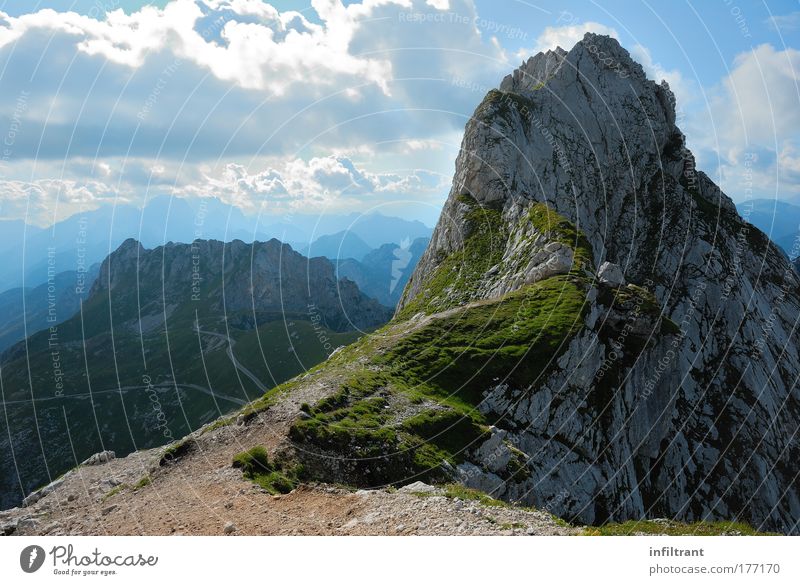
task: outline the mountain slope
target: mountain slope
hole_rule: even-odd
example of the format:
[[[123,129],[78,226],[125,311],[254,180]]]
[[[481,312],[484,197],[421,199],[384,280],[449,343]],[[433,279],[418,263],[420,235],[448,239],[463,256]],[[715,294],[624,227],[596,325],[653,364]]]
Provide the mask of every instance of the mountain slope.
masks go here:
[[[757,529],[797,534],[800,503],[797,480],[800,367],[795,326],[800,313],[799,278],[783,254],[758,230],[741,219],[730,200],[696,166],[675,123],[674,97],[666,84],[656,85],[615,40],[589,33],[574,48],[535,55],[486,96],[467,125],[450,194],[440,220],[390,323],[335,353],[324,364],[273,389],[241,409],[161,451],[133,456],[121,466],[133,478],[137,469],[148,485],[115,494],[97,490],[92,497],[113,502],[108,525],[117,532],[123,509],[135,510],[144,525],[160,518],[145,505],[154,494],[185,500],[185,477],[216,502],[224,495],[213,490],[222,481],[227,495],[250,482],[255,494],[286,492],[304,482],[333,482],[373,488],[423,482],[457,482],[511,502],[532,505],[575,523],[601,524],[641,518],[742,521]],[[193,519],[187,529],[201,532],[220,519]],[[69,513],[74,517],[96,505],[85,499]],[[61,502],[57,487],[44,501]],[[31,512],[45,515],[44,504]]]
[[[548,507],[560,516],[594,523],[647,516],[693,519],[743,518],[757,526],[796,533],[800,507],[796,461],[800,453],[797,438],[800,404],[796,382],[799,371],[796,325],[800,311],[797,276],[781,252],[759,230],[739,218],[732,203],[696,165],[675,122],[674,98],[666,84],[653,84],[614,39],[589,34],[568,53],[560,50],[534,56],[486,97],[467,126],[452,189],[441,220],[398,308],[398,316],[437,311],[481,299],[497,299],[566,271],[578,279],[587,307],[538,378],[502,378],[482,386],[480,410],[502,416],[505,437],[530,457],[523,480],[505,483],[485,468],[475,471],[466,482],[493,486],[496,494]],[[547,219],[543,207],[572,222],[587,238],[570,231],[556,238],[545,234],[559,219]],[[604,271],[607,281],[589,276],[587,259],[596,267],[610,260],[630,284],[623,285],[617,270]],[[488,226],[480,254],[472,254],[473,224]],[[612,66],[596,57],[599,51],[611,56]],[[540,358],[531,353],[519,360],[521,365]],[[467,255],[463,267],[451,260]]]
[[[99,266],[95,265],[84,271],[67,271],[55,274],[47,282],[36,287],[10,289],[0,294],[0,352],[17,342],[25,338],[26,332],[30,335],[46,328],[64,321],[76,313],[80,306],[80,302],[86,298],[99,270]]]
[[[338,390],[309,410],[310,419],[297,421],[289,434],[306,469],[333,480],[348,477],[361,485],[409,481],[414,477],[457,480],[505,499],[543,507],[570,521],[593,523],[653,517],[686,520],[744,520],[757,528],[795,533],[800,512],[796,462],[800,454],[796,439],[800,415],[796,378],[800,373],[795,326],[800,310],[797,276],[782,253],[763,234],[738,216],[732,203],[696,166],[675,123],[674,97],[666,84],[655,85],[614,39],[589,34],[569,52],[558,50],[535,56],[488,94],[466,127],[451,192],[428,247],[404,293],[391,326],[339,354],[328,369],[343,368]],[[373,366],[360,371],[343,360],[368,361]],[[601,51],[613,57],[613,67],[596,56]]]
[[[104,263],[80,314],[7,350],[1,360],[5,415],[0,420],[0,495],[5,508],[93,453],[107,448],[121,453],[164,444],[241,405],[326,358],[333,350],[358,338],[361,329],[374,327],[388,320],[391,311],[363,295],[351,281],[335,279],[333,267],[326,259],[307,259],[276,240],[253,244],[198,241],[193,244],[172,244],[147,251],[135,240],[127,240]]]

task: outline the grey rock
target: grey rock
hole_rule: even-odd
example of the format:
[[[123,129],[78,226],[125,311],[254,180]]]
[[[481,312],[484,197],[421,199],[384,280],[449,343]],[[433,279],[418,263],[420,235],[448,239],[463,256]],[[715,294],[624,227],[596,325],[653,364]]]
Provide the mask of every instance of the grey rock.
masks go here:
[[[337,277],[334,265],[324,257],[306,258],[275,238],[265,242],[246,244],[240,240],[224,243],[214,240],[198,240],[192,244],[170,243],[148,251],[134,240],[126,241],[102,263],[99,275],[89,295],[108,294],[107,288],[114,290],[127,275],[139,273],[141,278],[164,281],[165,296],[163,302],[174,310],[183,299],[187,274],[191,275],[193,258],[202,257],[205,283],[221,283],[224,287],[224,309],[230,312],[240,311],[254,313],[276,311],[311,315],[312,311],[324,325],[339,332],[383,324],[391,317],[391,310],[363,294],[351,279]],[[208,301],[222,312],[222,295],[218,289],[210,289],[203,294],[212,294]],[[153,318],[152,327],[163,326],[164,308],[151,314]],[[244,317],[235,326],[252,329],[256,324],[250,317]],[[138,318],[131,326],[138,332],[141,323]],[[244,280],[240,277],[244,270],[253,277]],[[170,258],[169,266],[164,265],[165,254]]]
[[[23,499],[21,505],[23,507],[28,507],[34,504],[40,500],[43,496],[42,491],[38,491],[30,494]]]
[[[97,465],[103,464],[115,459],[116,456],[114,451],[107,450],[105,451],[99,452],[92,455],[84,461],[83,460],[82,465],[92,466]]]
[[[34,531],[38,528],[39,524],[38,520],[34,518],[30,517],[25,517],[18,520],[16,526],[16,531]]]
[[[12,519],[4,522],[0,523],[0,535],[7,536],[14,534],[17,528],[18,524],[17,520]]]
[[[440,489],[420,481],[417,481],[410,484],[406,485],[396,490],[400,493],[408,493],[413,494],[417,493],[428,494],[434,494],[442,492]]]
[[[228,535],[234,533],[237,529],[234,523],[232,522],[226,522],[223,529],[224,534]]]
[[[36,491],[28,495],[22,502],[22,507],[27,507],[34,504],[60,487],[65,481],[67,474],[66,474]]]
[[[625,280],[623,272],[619,265],[606,261],[600,267],[597,273],[598,278],[602,283],[617,286],[625,284]]]

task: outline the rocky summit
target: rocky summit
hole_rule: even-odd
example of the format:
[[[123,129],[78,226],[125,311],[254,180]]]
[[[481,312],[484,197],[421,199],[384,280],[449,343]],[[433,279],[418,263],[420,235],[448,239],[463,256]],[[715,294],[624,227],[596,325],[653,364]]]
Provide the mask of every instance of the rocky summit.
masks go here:
[[[757,530],[797,534],[800,512],[798,428],[800,409],[797,319],[800,314],[799,278],[783,253],[737,213],[731,201],[696,164],[676,123],[675,97],[666,83],[653,83],[615,40],[589,33],[568,52],[560,49],[533,56],[486,95],[467,125],[448,200],[428,246],[405,289],[392,322],[333,354],[324,364],[165,448],[115,459],[104,466],[78,467],[26,508],[5,513],[2,521],[20,533],[105,532],[208,533],[286,530],[286,517],[300,533],[385,531],[447,534],[452,517],[461,526],[463,501],[491,502],[484,494],[561,517],[573,524],[601,524],[644,519],[741,522]],[[505,519],[529,533],[571,533],[548,516]],[[354,496],[326,490],[324,483],[389,490]],[[410,513],[430,497],[432,523]],[[259,526],[257,518],[281,517],[282,528]],[[195,514],[197,498],[213,508],[213,513]],[[386,503],[366,510],[358,497]],[[461,494],[451,506],[446,494]]]

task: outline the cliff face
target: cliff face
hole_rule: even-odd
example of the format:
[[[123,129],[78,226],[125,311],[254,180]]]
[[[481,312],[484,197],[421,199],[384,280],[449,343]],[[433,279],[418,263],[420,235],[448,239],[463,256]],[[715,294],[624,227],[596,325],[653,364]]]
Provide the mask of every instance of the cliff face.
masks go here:
[[[486,96],[467,125],[450,195],[429,245],[398,306],[397,318],[439,313],[467,303],[497,299],[558,277],[575,283],[585,302],[574,327],[534,377],[499,376],[483,388],[479,409],[497,417],[497,434],[529,457],[526,478],[504,481],[481,459],[459,465],[462,480],[506,498],[541,506],[563,517],[586,522],[657,516],[686,519],[741,518],[763,528],[797,533],[800,508],[798,479],[800,402],[797,323],[800,310],[798,276],[781,252],[759,231],[739,217],[730,199],[698,169],[675,122],[674,96],[665,82],[655,84],[614,39],[588,34],[570,52],[558,50],[534,56]],[[520,367],[545,358],[529,351],[517,360]],[[491,315],[483,328],[493,328]]]

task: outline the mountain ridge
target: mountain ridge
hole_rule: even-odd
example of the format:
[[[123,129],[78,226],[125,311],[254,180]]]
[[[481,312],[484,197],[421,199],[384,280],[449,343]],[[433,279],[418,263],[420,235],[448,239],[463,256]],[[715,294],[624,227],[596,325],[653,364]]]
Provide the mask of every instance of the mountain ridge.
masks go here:
[[[324,258],[308,259],[276,240],[252,243],[199,240],[191,244],[168,244],[147,250],[135,239],[126,240],[104,260],[79,313],[7,349],[1,357],[5,409],[0,437],[0,502],[6,506],[17,503],[30,491],[75,465],[96,450],[113,450],[120,454],[156,446],[183,435],[261,395],[266,390],[315,365],[339,347],[357,339],[363,329],[370,329],[387,321],[392,311],[362,294],[352,281],[336,278],[333,265]]]
[[[406,287],[391,323],[334,353],[324,364],[271,390],[233,414],[210,423],[167,448],[133,456],[121,466],[146,485],[113,492],[94,479],[94,491],[69,511],[84,510],[108,498],[110,520],[93,523],[123,533],[119,516],[130,508],[145,528],[160,514],[143,504],[165,493],[181,499],[180,480],[187,472],[197,493],[237,509],[245,503],[236,490],[257,502],[247,510],[266,514],[320,482],[377,490],[428,483],[449,484],[552,514],[573,523],[594,525],[661,518],[691,523],[745,522],[757,530],[797,534],[800,508],[796,468],[800,399],[795,381],[800,373],[796,327],[800,308],[800,280],[781,251],[738,215],[730,199],[700,170],[675,123],[675,99],[667,83],[655,84],[615,39],[589,33],[571,49],[536,54],[489,92],[467,124],[449,196],[429,244]],[[43,513],[59,496],[57,487],[15,518]],[[199,532],[218,522],[213,518],[187,528]],[[67,530],[82,530],[79,521],[66,518]]]

